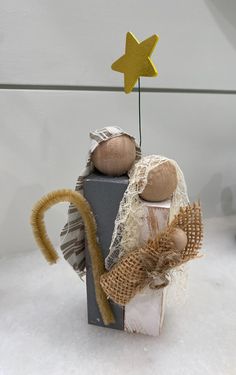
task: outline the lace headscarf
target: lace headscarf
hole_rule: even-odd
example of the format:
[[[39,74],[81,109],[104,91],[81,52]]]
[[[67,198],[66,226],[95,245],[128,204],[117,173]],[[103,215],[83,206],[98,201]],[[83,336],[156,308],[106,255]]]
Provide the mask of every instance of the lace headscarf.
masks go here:
[[[73,268],[80,276],[84,276],[85,264],[85,238],[84,225],[80,214],[74,205],[70,204],[68,212],[68,217],[67,222],[63,228],[60,235],[61,242],[60,246],[64,257]],[[75,190],[83,194],[83,186],[84,178],[88,176],[94,169],[94,166],[91,160],[91,156],[93,152],[100,143],[109,139],[123,135],[127,135],[135,141],[133,137],[118,127],[104,127],[104,128],[90,132],[91,144],[85,169],[81,173],[77,180]],[[136,148],[136,161],[140,159],[141,155],[140,147],[135,142]]]
[[[147,183],[147,178],[150,171],[159,165],[168,161],[172,163],[175,166],[177,175],[177,186],[171,198],[171,203],[169,221],[178,213],[180,207],[189,203],[186,185],[183,173],[178,165],[175,161],[159,155],[151,155],[140,158],[140,160],[135,163],[129,172],[129,184],[125,192],[122,200],[120,204],[118,213],[116,219],[111,243],[108,256],[105,261],[106,270],[110,270],[115,263],[124,255],[139,245],[139,231],[143,218],[143,208],[141,199],[139,196],[143,191]]]

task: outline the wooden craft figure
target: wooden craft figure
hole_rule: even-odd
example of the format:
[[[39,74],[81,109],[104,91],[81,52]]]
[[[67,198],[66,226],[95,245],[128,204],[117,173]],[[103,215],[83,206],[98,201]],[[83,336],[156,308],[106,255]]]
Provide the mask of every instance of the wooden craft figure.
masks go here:
[[[167,207],[169,212],[167,218],[165,218],[165,225],[167,225],[179,211],[180,207],[186,206],[189,202],[185,180],[181,170],[176,162],[165,157],[157,155],[152,155],[143,157],[135,163],[129,172],[129,184],[121,202],[118,214],[115,222],[115,226],[109,254],[106,260],[106,268],[109,270],[118,260],[124,253],[140,245],[140,231],[144,226],[145,207],[149,205],[146,201],[157,202],[160,207]],[[165,200],[165,204],[163,204],[163,196]],[[164,228],[163,224],[160,229]]]
[[[104,293],[100,286],[100,277],[105,271],[104,264],[96,235],[96,226],[92,211],[87,201],[83,196],[83,183],[85,178],[97,168],[103,165],[99,149],[101,148],[101,153],[106,157],[105,168],[109,168],[109,173],[115,175],[127,172],[134,162],[139,159],[141,155],[141,151],[134,138],[118,127],[107,127],[100,130],[96,130],[90,133],[91,145],[86,166],[79,177],[76,184],[75,192],[67,189],[51,192],[40,200],[34,207],[31,220],[34,235],[37,242],[47,260],[51,263],[55,263],[58,258],[57,254],[47,235],[46,229],[43,221],[44,213],[55,204],[62,202],[69,202],[68,220],[61,233],[61,249],[65,259],[70,263],[79,276],[83,276],[85,272],[85,230],[87,233],[87,239],[93,267],[93,274],[95,285],[97,302],[105,325],[111,324],[114,320],[114,316]],[[123,157],[122,168],[119,169],[119,160],[126,149],[127,155],[127,162]],[[109,157],[110,143],[112,140],[112,158]],[[106,164],[108,159],[110,160],[110,165]],[[108,150],[105,148],[108,141]],[[98,150],[95,156],[93,154]]]
[[[105,261],[106,269],[111,271],[111,275],[116,275],[121,263],[123,268],[123,261],[130,254],[129,262],[131,262],[133,250],[136,252],[150,241],[155,241],[159,234],[168,227],[170,223],[179,212],[180,207],[185,207],[189,203],[186,186],[183,174],[176,162],[161,156],[155,155],[150,155],[142,158],[134,164],[129,173],[129,184],[120,205],[119,211],[116,220],[109,254]],[[165,290],[163,289],[168,283],[168,276],[165,270],[165,281],[160,275],[159,269],[159,275],[152,278],[156,285],[160,283],[162,289],[157,291],[147,286],[139,290],[140,285],[131,291],[128,299],[124,296],[123,303],[125,306],[125,327],[127,331],[134,332],[140,332],[151,335],[159,335],[164,315],[164,302]],[[171,234],[169,238],[175,249],[184,250],[187,243],[187,235],[181,228],[177,227]],[[112,279],[109,273],[102,278],[105,292],[117,303],[121,303],[123,298],[117,299],[110,293],[109,285],[113,285],[119,277]],[[122,288],[120,284],[118,288],[122,294]],[[133,282],[134,274],[130,280],[131,285]],[[130,271],[125,274],[131,275]],[[129,284],[129,280],[125,281]]]
[[[65,201],[70,202],[73,207],[74,213],[81,214],[77,218],[84,226],[87,234],[88,248],[90,254],[97,302],[104,325],[114,324],[115,319],[110,305],[106,297],[110,297],[116,304],[125,305],[125,314],[124,329],[130,332],[138,332],[153,335],[159,335],[164,314],[164,288],[168,283],[168,277],[171,270],[176,267],[197,256],[201,243],[201,215],[200,208],[196,206],[191,207],[185,206],[188,202],[184,179],[181,171],[175,162],[159,156],[148,156],[136,161],[129,173],[130,179],[119,209],[116,220],[109,254],[106,260],[106,271],[104,265],[104,261],[96,233],[96,223],[90,206],[81,193],[69,190],[60,190],[50,193],[39,201],[34,208],[31,221],[35,237],[47,260],[51,263],[56,262],[58,257],[54,248],[48,237],[43,219],[45,213],[52,205]],[[147,186],[150,176],[150,172],[165,163],[170,163],[176,167],[177,187],[172,193],[170,199],[170,211],[160,212],[161,206],[149,207],[140,196]],[[143,315],[144,307],[151,311],[151,315],[147,313]],[[151,284],[162,291],[153,291]],[[190,212],[192,219],[190,224],[188,221]],[[148,309],[152,305],[152,310]]]
[[[124,91],[130,94],[138,80],[139,102],[139,122],[140,146],[133,137],[118,127],[107,127],[90,133],[91,145],[86,166],[77,180],[75,191],[68,189],[56,190],[43,197],[34,207],[31,218],[33,233],[38,244],[49,263],[55,263],[59,258],[48,236],[44,222],[44,214],[51,207],[60,202],[69,202],[68,219],[61,232],[61,249],[64,257],[81,278],[87,269],[87,286],[88,306],[92,298],[95,302],[94,307],[96,311],[95,319],[88,319],[92,324],[103,325],[132,332],[158,335],[163,323],[165,291],[171,279],[172,272],[188,261],[198,257],[202,239],[202,229],[201,206],[196,203],[190,205],[183,173],[175,161],[159,155],[152,155],[141,157],[141,135],[140,76],[151,77],[157,75],[157,71],[150,57],[159,38],[155,34],[141,42],[129,31],[126,36],[126,46],[124,55],[112,64],[112,69],[124,74]],[[109,242],[104,249],[101,245],[102,233],[108,232],[106,224],[111,224]],[[104,197],[112,197],[106,207],[99,205]],[[105,211],[109,213],[106,220],[100,220]],[[90,183],[95,183],[89,193]],[[116,188],[119,194],[111,194]],[[100,231],[96,225],[99,221]],[[102,189],[97,189],[102,183]],[[117,317],[121,321],[117,324]]]

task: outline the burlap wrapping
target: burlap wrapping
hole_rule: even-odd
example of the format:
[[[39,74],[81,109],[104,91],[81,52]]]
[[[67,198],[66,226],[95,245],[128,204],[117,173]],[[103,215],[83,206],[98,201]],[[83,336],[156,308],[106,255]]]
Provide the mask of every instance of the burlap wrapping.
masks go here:
[[[102,275],[100,282],[103,289],[107,296],[117,304],[124,305],[128,303],[133,296],[145,286],[149,284],[150,288],[160,288],[165,286],[169,283],[168,274],[170,270],[192,259],[198,257],[202,242],[202,219],[201,208],[198,202],[181,208],[179,214],[175,216],[171,223],[166,230],[160,233],[155,240],[148,241],[145,247],[135,249],[126,255],[108,272]],[[175,228],[180,228],[187,234],[187,244],[185,248],[180,251],[175,248],[171,236]]]

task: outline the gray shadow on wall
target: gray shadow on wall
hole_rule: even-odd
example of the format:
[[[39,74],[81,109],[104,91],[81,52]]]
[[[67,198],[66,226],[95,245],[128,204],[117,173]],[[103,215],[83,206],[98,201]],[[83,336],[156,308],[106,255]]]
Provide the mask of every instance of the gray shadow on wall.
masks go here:
[[[216,173],[218,174],[213,175],[209,181],[202,189],[199,194],[199,196],[202,206],[204,214],[204,217],[215,217],[220,216],[220,203],[222,180],[222,176],[220,173]]]
[[[200,198],[205,218],[224,216],[236,215],[236,187],[235,185],[222,188],[223,179],[222,174],[218,173],[212,176],[208,183],[204,186],[200,192],[198,197],[194,197],[194,200]]]
[[[205,0],[205,2],[213,17],[216,22],[232,46],[236,49],[236,1],[234,0]]]
[[[234,195],[233,191],[235,191],[236,193],[236,186],[229,187],[229,186],[223,189],[221,193],[221,205],[222,211],[225,216],[236,215],[236,203],[234,199]],[[235,195],[236,197],[236,194]]]

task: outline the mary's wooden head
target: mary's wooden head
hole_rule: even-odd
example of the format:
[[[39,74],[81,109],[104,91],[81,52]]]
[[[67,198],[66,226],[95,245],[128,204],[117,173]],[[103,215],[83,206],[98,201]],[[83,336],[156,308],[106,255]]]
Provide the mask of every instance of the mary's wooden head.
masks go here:
[[[177,174],[175,166],[168,160],[150,170],[149,175],[148,173],[147,183],[142,193],[140,194],[141,198],[147,201],[156,202],[163,201],[171,197],[177,186]]]

